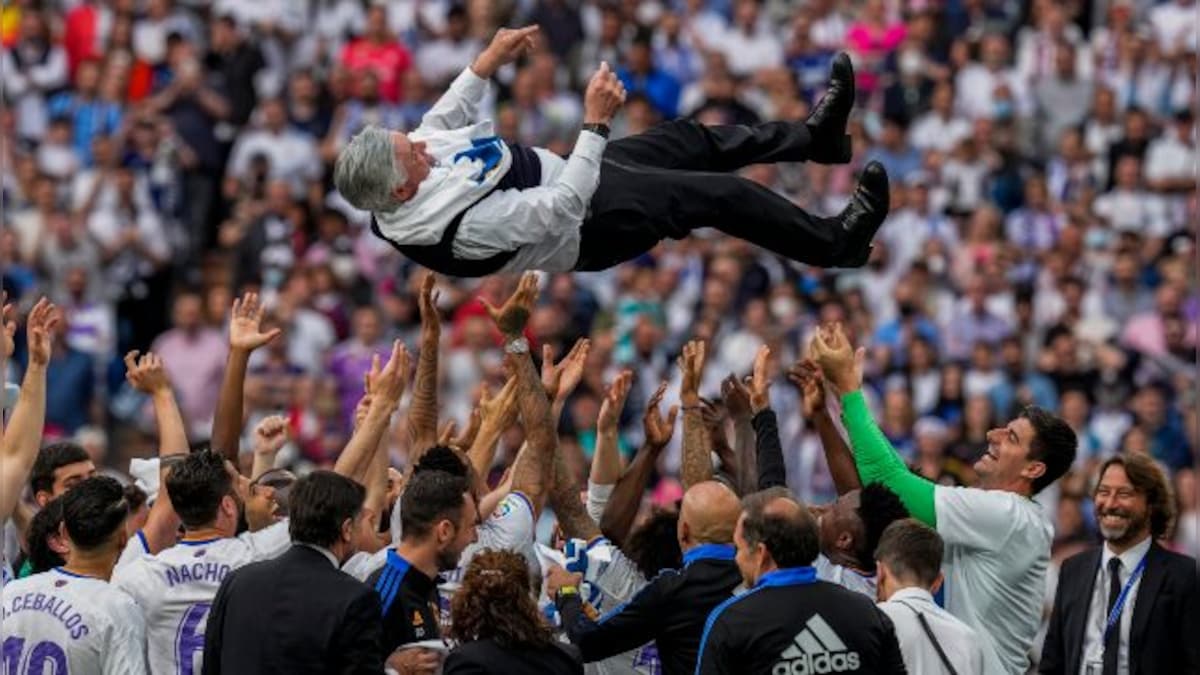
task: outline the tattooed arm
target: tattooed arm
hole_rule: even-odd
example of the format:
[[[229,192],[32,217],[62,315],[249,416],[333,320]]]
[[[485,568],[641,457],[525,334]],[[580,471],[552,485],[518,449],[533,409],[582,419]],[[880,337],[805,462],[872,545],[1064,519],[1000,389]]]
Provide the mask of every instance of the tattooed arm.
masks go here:
[[[415,465],[424,453],[437,442],[439,353],[441,332],[440,318],[436,306],[437,295],[434,291],[435,277],[429,272],[422,281],[419,299],[419,305],[422,324],[418,362],[413,394],[407,419],[410,441],[411,463]]]
[[[712,479],[713,473],[710,442],[701,411],[699,389],[705,358],[705,342],[694,340],[687,343],[679,360],[679,366],[683,374],[681,385],[681,403],[683,412],[682,482],[685,490],[698,483]]]

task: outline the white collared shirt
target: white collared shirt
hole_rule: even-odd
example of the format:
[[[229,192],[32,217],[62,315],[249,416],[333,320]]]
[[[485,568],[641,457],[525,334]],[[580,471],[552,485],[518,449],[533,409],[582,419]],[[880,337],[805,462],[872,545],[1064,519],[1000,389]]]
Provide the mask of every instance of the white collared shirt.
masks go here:
[[[1108,596],[1110,584],[1108,569],[1109,561],[1115,557],[1121,560],[1119,579],[1122,589],[1143,557],[1147,555],[1153,539],[1148,535],[1143,541],[1117,557],[1105,543],[1093,589],[1093,593],[1088,612],[1080,672],[1086,675],[1088,663],[1103,663],[1103,635],[1107,619]],[[1134,608],[1141,580],[1140,576],[1132,585],[1127,596],[1119,621],[1119,650],[1117,664],[1117,675],[1127,675],[1129,671],[1129,636]]]
[[[296,542],[296,545],[304,546],[320,553],[329,561],[334,568],[340,569],[341,567],[335,555],[327,548],[303,542]]]
[[[947,657],[959,673],[966,675],[984,673],[984,652],[976,632],[971,628],[945,610],[937,606],[931,594],[925,589],[911,587],[898,590],[886,601],[878,604],[879,608],[892,620],[904,663],[909,673],[934,674],[946,672],[940,656],[919,621],[918,613],[924,616],[930,628]]]

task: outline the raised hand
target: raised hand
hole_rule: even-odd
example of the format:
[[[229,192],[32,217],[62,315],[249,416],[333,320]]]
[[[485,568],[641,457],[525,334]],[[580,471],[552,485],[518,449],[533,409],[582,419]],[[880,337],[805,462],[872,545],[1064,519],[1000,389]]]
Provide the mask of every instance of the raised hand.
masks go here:
[[[378,360],[374,360],[370,374],[368,395],[372,397],[372,406],[382,403],[387,405],[391,411],[395,409],[406,388],[411,367],[411,358],[406,346],[401,340],[396,339],[390,357],[386,365],[382,369],[378,369]]]
[[[629,370],[624,370],[616,376],[606,392],[601,404],[597,421],[597,433],[617,433],[620,415],[625,405],[632,383],[633,373]]]
[[[471,68],[476,74],[485,79],[490,78],[502,66],[515,61],[523,55],[533,51],[536,47],[536,41],[539,30],[538,25],[534,25],[516,29],[500,28],[488,46],[476,59]]]
[[[543,345],[542,384],[546,391],[548,399],[553,402],[562,402],[572,393],[582,379],[587,358],[590,351],[590,340],[585,338],[578,340],[567,355],[557,365],[553,363],[553,348],[549,344]]]
[[[469,450],[472,446],[478,436],[482,423],[482,413],[479,407],[476,407],[469,416],[467,425],[461,433],[450,442],[451,447],[459,448],[463,450]]]
[[[526,273],[521,279],[515,292],[500,309],[496,309],[485,298],[480,300],[499,329],[509,341],[520,337],[532,312],[533,307],[538,295],[538,287],[537,276],[532,273]]]
[[[742,381],[732,374],[723,380],[721,385],[722,397],[730,416],[735,420],[749,419],[752,414],[750,391]]]
[[[421,320],[423,341],[430,339],[436,340],[440,335],[440,315],[437,309],[438,294],[435,290],[436,279],[434,274],[431,272],[426,274],[422,280],[418,301]]]
[[[42,367],[47,366],[52,354],[52,334],[60,319],[59,309],[45,298],[41,298],[33,307],[27,319],[26,329],[30,364]]]
[[[700,404],[700,408],[701,418],[706,429],[711,433],[719,433],[724,434],[725,423],[728,416],[728,411],[726,406],[722,403],[712,401],[708,399],[702,398]]]
[[[771,352],[768,346],[764,345],[760,347],[755,357],[750,385],[750,401],[752,414],[757,414],[770,407],[769,391],[771,383],[768,371],[769,361]]]
[[[254,429],[254,455],[268,455],[274,457],[286,443],[288,439],[288,419],[280,414],[263,418]]]
[[[788,379],[801,390],[803,412],[806,418],[811,419],[818,415],[826,412],[825,389],[824,377],[820,369],[812,359],[807,358],[793,365],[788,372]]]
[[[826,380],[831,383],[843,394],[858,390],[862,384],[863,363],[865,358],[865,349],[861,348],[855,350],[845,333],[840,323],[835,323],[816,330],[810,343],[810,354],[823,373]]]
[[[149,352],[139,358],[139,352],[135,350],[125,354],[124,361],[127,370],[126,379],[133,388],[147,394],[154,394],[164,392],[170,392],[171,386],[162,359],[157,355]]]
[[[517,404],[518,400],[518,379],[514,377],[508,380],[505,385],[494,397],[490,396],[486,384],[482,392],[479,407],[481,418],[481,427],[488,429],[490,433],[502,433],[515,424],[519,408]]]
[[[449,447],[454,447],[453,445],[457,428],[457,423],[453,420],[447,420],[440,431],[438,439],[438,445]]]
[[[678,365],[682,373],[681,392],[680,396],[682,405],[687,408],[698,406],[700,402],[699,389],[706,357],[706,344],[700,340],[692,340],[685,344],[681,355],[678,360]]]
[[[0,291],[0,361],[11,357],[15,350],[15,337],[17,326],[15,319],[15,306],[7,301],[6,292]]]
[[[584,109],[584,122],[588,124],[609,124],[626,99],[626,91],[623,84],[606,62],[602,62],[597,70],[590,80],[585,92]]]
[[[251,352],[272,341],[280,335],[282,331],[278,327],[265,333],[260,330],[265,309],[261,304],[257,293],[248,292],[240,299],[234,299],[229,329],[229,343],[232,350],[246,352]]]
[[[667,383],[663,382],[649,401],[643,418],[645,441],[646,445],[655,451],[660,452],[671,441],[679,409],[677,405],[671,407],[665,420],[662,416],[659,407],[667,388]]]

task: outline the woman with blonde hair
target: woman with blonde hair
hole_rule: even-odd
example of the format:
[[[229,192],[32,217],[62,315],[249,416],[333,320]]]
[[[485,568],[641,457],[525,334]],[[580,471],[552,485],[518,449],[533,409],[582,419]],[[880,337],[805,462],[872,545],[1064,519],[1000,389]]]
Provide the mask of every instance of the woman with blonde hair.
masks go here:
[[[451,606],[452,625],[447,634],[456,645],[447,658],[443,671],[445,675],[500,673],[507,675],[534,674],[583,674],[582,661],[577,651],[569,645],[558,642],[538,609],[524,558],[518,554],[504,550],[484,549],[473,558],[464,575],[461,588],[454,596]]]

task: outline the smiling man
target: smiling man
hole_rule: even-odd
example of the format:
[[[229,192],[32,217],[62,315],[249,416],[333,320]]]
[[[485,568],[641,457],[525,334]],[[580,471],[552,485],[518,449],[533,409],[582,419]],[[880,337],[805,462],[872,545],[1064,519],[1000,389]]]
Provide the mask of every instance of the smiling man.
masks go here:
[[[835,58],[827,92],[803,121],[773,121],[755,125],[704,125],[691,120],[671,120],[639,134],[608,142],[609,126],[625,100],[626,88],[605,62],[599,65],[584,94],[584,122],[570,156],[564,159],[544,148],[528,147],[497,137],[493,124],[479,113],[491,79],[499,68],[536,49],[537,26],[500,30],[489,46],[454,81],[417,127],[407,134],[370,125],[357,134],[339,155],[333,174],[334,185],[350,204],[373,213],[373,232],[419,264],[449,276],[476,277],[529,270],[556,272],[603,270],[647,252],[665,238],[681,239],[697,228],[714,228],[793,260],[823,267],[860,267],[866,263],[872,239],[888,212],[888,178],[881,164],[868,162],[847,207],[834,217],[814,216],[767,188],[737,174],[741,168],[762,163],[810,161],[823,164],[845,164],[851,161],[851,143],[845,129],[854,103],[853,69],[846,53]]]
[[[822,329],[813,337],[813,355],[828,381],[843,393],[843,419],[850,438],[856,467],[864,484],[879,481],[899,495],[913,517],[935,528],[945,542],[944,564],[946,609],[974,629],[985,643],[985,673],[1024,673],[1029,667],[1028,655],[1041,620],[1045,579],[1054,527],[1032,497],[1061,477],[1073,463],[1077,445],[1076,435],[1064,421],[1041,408],[1029,407],[1003,427],[989,431],[987,450],[973,467],[979,476],[978,487],[960,488],[937,485],[910,471],[873,420],[862,391],[863,349],[855,350],[839,325]]]

